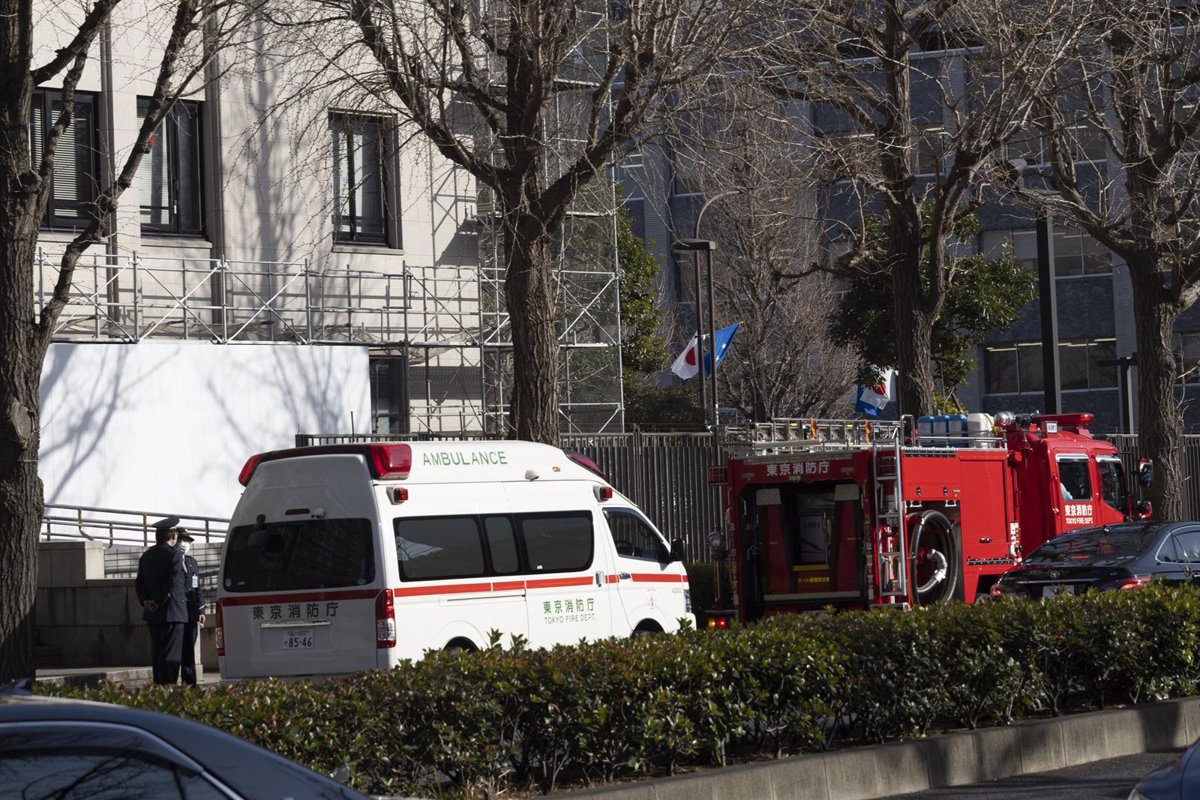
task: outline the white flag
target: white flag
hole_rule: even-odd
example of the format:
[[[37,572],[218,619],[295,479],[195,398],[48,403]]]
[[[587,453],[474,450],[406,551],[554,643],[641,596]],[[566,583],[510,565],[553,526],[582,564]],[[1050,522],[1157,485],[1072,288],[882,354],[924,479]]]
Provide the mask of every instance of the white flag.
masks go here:
[[[671,371],[682,379],[687,380],[696,376],[699,371],[697,338],[694,334],[689,343],[672,364]]]

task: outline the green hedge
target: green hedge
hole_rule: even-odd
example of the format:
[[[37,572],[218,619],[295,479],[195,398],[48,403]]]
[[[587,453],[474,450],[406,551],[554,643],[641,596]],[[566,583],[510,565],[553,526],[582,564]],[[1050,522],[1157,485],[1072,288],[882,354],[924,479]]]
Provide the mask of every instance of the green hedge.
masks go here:
[[[754,626],[718,632],[701,631],[542,650],[502,650],[457,654],[437,653],[396,670],[318,682],[254,681],[197,691],[170,688],[70,690],[39,686],[40,692],[72,695],[158,710],[209,723],[327,773],[348,765],[353,785],[370,793],[475,796],[534,786],[546,791],[568,784],[600,783],[631,776],[670,773],[685,765],[710,765],[827,748],[836,741],[884,741],[918,736],[937,730],[1006,723],[1016,718],[1193,694],[1200,678],[1200,590],[1153,587],[1144,590],[1066,597],[1042,603],[1004,601],[976,606],[947,605],[908,613],[880,611],[772,618]]]

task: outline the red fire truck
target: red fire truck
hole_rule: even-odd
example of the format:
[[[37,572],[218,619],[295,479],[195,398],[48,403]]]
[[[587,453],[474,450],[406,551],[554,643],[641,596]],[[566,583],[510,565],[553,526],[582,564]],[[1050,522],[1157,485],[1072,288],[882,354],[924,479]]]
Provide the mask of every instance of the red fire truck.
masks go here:
[[[922,605],[955,600],[974,603],[1021,556],[1057,534],[1074,528],[1149,517],[1149,503],[1133,499],[1121,460],[1112,443],[1093,438],[1088,429],[1092,414],[971,416],[973,432],[935,437],[920,434],[910,417],[899,421],[781,420],[725,431],[726,464],[710,470],[710,482],[722,485],[728,524],[724,563],[733,568],[734,610],[710,613],[710,624],[730,618],[747,621],[774,614],[837,607]],[[1138,467],[1143,483],[1149,482],[1149,462]]]

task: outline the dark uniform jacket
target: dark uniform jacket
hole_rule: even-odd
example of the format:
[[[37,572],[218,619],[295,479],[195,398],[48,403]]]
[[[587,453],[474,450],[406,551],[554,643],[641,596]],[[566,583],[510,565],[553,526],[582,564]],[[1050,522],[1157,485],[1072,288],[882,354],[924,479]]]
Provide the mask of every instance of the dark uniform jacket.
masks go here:
[[[200,614],[202,614],[204,605],[198,566],[197,561],[190,555],[184,554],[186,602],[189,622],[198,622]]]
[[[152,623],[186,623],[188,619],[183,555],[177,548],[165,543],[158,543],[143,553],[139,560],[136,588],[139,601],[152,600],[159,605],[155,612],[144,611],[143,620]]]

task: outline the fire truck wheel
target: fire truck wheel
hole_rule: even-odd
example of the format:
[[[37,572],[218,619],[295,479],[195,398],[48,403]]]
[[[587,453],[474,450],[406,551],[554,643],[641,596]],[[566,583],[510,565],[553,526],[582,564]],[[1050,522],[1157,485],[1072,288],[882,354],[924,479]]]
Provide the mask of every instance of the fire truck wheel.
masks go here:
[[[910,523],[912,596],[916,605],[927,605],[947,602],[954,598],[961,576],[961,561],[953,531],[953,525],[945,515],[935,509],[925,512]]]

